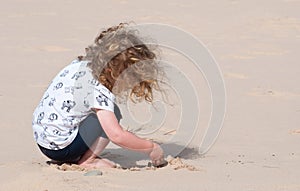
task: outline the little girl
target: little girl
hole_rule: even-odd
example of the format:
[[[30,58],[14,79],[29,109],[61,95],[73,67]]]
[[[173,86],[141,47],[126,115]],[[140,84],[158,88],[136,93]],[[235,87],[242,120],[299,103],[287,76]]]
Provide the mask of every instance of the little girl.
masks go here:
[[[163,151],[159,145],[151,141],[140,138],[125,130],[120,126],[119,121],[121,116],[118,108],[115,104],[115,96],[127,95],[134,102],[144,100],[148,102],[152,102],[152,90],[157,87],[157,80],[160,72],[155,53],[139,39],[136,31],[121,23],[106,30],[101,32],[93,44],[86,49],[86,56],[80,56],[69,65],[60,71],[49,86],[44,94],[42,99],[33,114],[33,129],[34,137],[42,153],[54,161],[63,162],[76,163],[86,168],[115,167],[115,163],[111,161],[99,157],[100,153],[103,151],[110,141],[124,148],[145,153],[149,156],[152,161],[153,165],[158,166],[164,164],[164,155]]]

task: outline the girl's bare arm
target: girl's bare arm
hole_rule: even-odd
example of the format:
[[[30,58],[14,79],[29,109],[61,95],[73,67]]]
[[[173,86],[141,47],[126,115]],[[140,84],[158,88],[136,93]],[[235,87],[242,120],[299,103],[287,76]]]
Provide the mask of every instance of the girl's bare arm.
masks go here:
[[[150,141],[140,138],[133,134],[125,130],[123,130],[121,126],[120,126],[114,113],[109,111],[103,110],[97,110],[96,113],[102,127],[109,138],[112,142],[124,148],[132,150],[137,151],[143,152],[149,154],[152,152],[154,146],[154,142]]]

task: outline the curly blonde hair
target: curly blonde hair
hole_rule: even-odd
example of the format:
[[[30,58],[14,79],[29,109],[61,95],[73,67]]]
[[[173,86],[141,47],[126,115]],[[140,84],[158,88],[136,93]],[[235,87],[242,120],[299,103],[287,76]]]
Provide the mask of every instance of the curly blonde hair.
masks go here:
[[[159,90],[158,83],[158,78],[162,73],[162,69],[159,67],[157,57],[153,50],[152,50],[142,42],[140,37],[138,35],[138,31],[129,27],[127,23],[120,23],[119,25],[111,27],[101,32],[95,39],[93,44],[86,48],[86,56],[78,56],[79,60],[86,60],[90,61],[89,66],[95,79],[96,79],[103,85],[113,92],[117,96],[128,95],[133,102],[144,100],[151,102],[153,101],[153,89]],[[127,95],[122,93],[127,92]]]

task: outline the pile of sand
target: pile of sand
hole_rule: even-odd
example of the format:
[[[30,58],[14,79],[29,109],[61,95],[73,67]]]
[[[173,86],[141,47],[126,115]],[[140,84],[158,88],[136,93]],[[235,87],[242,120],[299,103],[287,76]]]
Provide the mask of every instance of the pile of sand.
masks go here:
[[[163,167],[157,168],[159,167],[155,167],[149,162],[147,166],[141,167],[137,166],[128,168],[120,166],[122,165],[117,164],[116,170],[117,169],[121,170],[136,171],[153,170],[157,170],[167,168],[175,170],[184,169],[186,169],[190,171],[196,171],[200,170],[198,169],[194,166],[186,163],[179,157],[177,157],[175,158],[169,155],[166,159],[167,163],[167,165]],[[48,163],[50,167],[55,168],[62,171],[82,171],[87,172],[91,170],[92,169],[87,169],[76,164],[67,164],[69,163],[57,164],[52,162],[48,162]]]

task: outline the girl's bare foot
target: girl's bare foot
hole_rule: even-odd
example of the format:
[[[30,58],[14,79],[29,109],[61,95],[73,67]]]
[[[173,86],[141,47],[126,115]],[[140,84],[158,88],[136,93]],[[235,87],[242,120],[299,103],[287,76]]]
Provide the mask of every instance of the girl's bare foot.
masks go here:
[[[101,159],[108,163],[111,167],[112,168],[116,168],[117,166],[115,162],[114,164],[114,162],[107,159]]]
[[[90,158],[83,162],[79,163],[79,165],[85,168],[91,169],[100,168],[115,168],[116,166],[117,165],[113,162],[107,159],[95,158]]]

